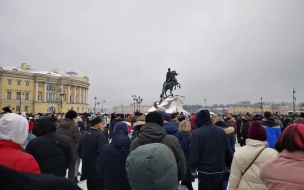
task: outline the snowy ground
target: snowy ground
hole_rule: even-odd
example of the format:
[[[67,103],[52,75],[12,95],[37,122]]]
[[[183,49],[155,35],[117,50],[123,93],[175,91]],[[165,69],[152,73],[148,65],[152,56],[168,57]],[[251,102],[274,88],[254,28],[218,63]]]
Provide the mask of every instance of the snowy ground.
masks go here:
[[[86,181],[82,181],[78,183],[79,187],[83,189],[83,190],[87,190]],[[194,190],[198,190],[198,180],[196,179],[194,183],[192,183]],[[238,148],[240,148],[240,145],[238,144],[235,145],[237,151]],[[81,164],[80,166],[80,170],[78,171],[81,171]],[[79,177],[78,178],[79,180]]]

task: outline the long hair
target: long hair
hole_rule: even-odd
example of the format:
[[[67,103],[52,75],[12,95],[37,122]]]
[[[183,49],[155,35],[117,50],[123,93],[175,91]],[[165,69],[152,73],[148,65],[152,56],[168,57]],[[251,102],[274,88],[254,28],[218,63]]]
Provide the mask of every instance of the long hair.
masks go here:
[[[179,131],[183,132],[187,132],[191,131],[191,126],[190,121],[184,120],[180,123],[180,124],[178,128],[179,130]]]

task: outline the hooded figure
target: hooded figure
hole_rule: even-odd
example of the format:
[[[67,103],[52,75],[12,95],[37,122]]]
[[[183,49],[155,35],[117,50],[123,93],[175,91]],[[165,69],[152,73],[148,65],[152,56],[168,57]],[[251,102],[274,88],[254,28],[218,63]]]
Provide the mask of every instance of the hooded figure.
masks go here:
[[[122,189],[127,190],[131,190],[128,180],[125,165],[128,154],[129,154],[131,141],[128,135],[128,125],[124,122],[119,122],[114,125],[113,137],[111,143],[104,146],[97,160],[97,169],[104,174],[104,188],[107,190],[120,190]]]
[[[167,135],[166,131],[163,127],[163,122],[164,122],[163,118],[161,114],[157,112],[150,112],[146,117],[146,123],[143,125],[137,138],[132,141],[130,148],[130,153],[138,147],[147,144],[156,143],[160,143],[165,145],[169,147],[173,153],[174,154],[177,165],[178,171],[178,180],[182,180],[184,177],[186,173],[186,168],[187,170],[184,153],[181,147],[179,140],[175,137],[171,135]]]
[[[193,133],[191,137],[190,156],[190,169],[193,174],[197,168],[199,171],[198,177],[199,179],[199,190],[221,189],[222,181],[222,175],[225,171],[225,167],[229,168],[232,160],[232,156],[231,152],[230,147],[226,138],[226,134],[222,128],[213,125],[211,120],[209,110],[200,110],[196,117],[195,123],[199,128]]]
[[[28,135],[29,126],[28,125],[28,121],[23,117],[19,115],[12,113],[6,113],[0,120],[0,164],[18,171],[23,172],[35,173],[40,174],[40,170],[38,164],[32,155],[20,151],[22,142],[24,143]]]
[[[129,180],[132,190],[177,190],[178,181],[177,176],[177,167],[174,156],[171,150],[165,145],[158,143],[154,143],[141,146],[129,154],[126,163],[126,168],[128,175]]]
[[[72,155],[70,145],[67,137],[63,135],[56,134],[56,128],[55,121],[50,117],[46,117],[39,120],[37,127],[37,132],[39,136],[29,142],[26,148],[26,152],[34,156],[38,163],[40,167],[42,173],[48,174],[52,174],[58,176],[65,177],[67,169],[72,160]]]

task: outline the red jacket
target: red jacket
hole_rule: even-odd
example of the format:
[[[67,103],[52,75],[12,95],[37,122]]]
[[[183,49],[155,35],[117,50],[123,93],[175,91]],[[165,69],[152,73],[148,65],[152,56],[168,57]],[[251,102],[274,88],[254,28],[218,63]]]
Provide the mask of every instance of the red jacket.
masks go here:
[[[40,169],[38,164],[32,155],[26,153],[21,151],[21,145],[13,142],[12,141],[0,140],[0,164],[20,172],[24,172],[40,174]]]

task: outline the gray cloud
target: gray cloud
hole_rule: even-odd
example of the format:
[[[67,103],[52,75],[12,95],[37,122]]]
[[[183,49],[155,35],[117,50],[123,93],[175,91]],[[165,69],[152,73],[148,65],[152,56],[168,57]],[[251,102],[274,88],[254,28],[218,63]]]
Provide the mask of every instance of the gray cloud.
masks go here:
[[[38,0],[24,1],[0,1],[0,64],[19,66],[23,61],[40,70],[49,70],[57,68],[62,72],[73,70],[84,76],[86,70],[90,78],[90,103],[94,102],[94,95],[99,99],[104,99],[108,102],[107,106],[113,106],[121,103],[128,104],[132,101],[131,94],[142,95],[145,104],[152,104],[159,97],[168,66],[182,75],[177,76],[183,88],[173,93],[186,96],[186,104],[202,103],[206,97],[208,104],[219,103],[233,103],[238,101],[247,100],[258,102],[261,95],[265,101],[292,101],[292,88],[296,88],[298,101],[304,101],[303,96],[304,92],[302,82],[304,50],[304,1],[300,0],[286,1],[281,0],[255,1],[203,1],[195,0],[190,2],[170,0],[164,1],[145,1],[139,0],[121,1],[84,1],[66,0],[42,1]]]

